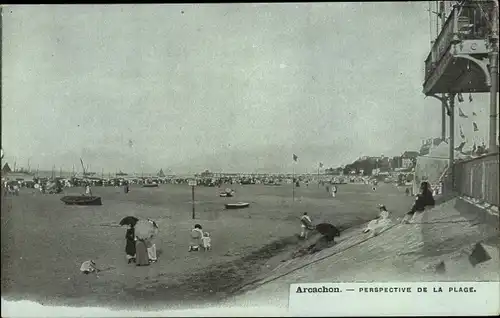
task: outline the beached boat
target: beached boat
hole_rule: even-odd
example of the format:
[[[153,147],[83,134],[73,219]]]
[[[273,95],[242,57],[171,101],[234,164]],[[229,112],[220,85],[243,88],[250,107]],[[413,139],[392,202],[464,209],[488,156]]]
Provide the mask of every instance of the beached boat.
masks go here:
[[[219,195],[221,197],[233,197],[235,192],[233,192],[235,191],[229,188],[224,189],[226,190],[220,192]]]
[[[153,187],[158,187],[158,184],[156,183],[153,183],[149,184],[145,184],[142,186],[148,188]]]
[[[62,201],[67,205],[102,205],[102,202],[101,197],[95,196],[90,196],[81,195],[77,196],[65,196],[60,200]]]
[[[225,208],[228,209],[238,209],[245,208],[249,207],[250,203],[240,202],[236,202],[238,203],[231,203],[225,204]]]

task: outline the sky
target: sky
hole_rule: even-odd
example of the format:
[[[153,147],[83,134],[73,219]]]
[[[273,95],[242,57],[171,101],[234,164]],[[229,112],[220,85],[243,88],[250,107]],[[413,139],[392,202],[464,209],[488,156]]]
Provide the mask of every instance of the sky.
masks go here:
[[[80,167],[80,158],[95,171],[114,172],[118,170],[132,172],[164,170],[173,173],[193,173],[205,170],[235,172],[315,172],[320,161],[328,168],[349,163],[361,156],[399,155],[406,150],[419,150],[423,138],[440,137],[440,102],[422,94],[424,66],[430,47],[428,1],[417,2],[245,4],[42,5],[5,7],[3,12],[2,73],[2,148],[5,154],[4,162],[20,166],[43,169]],[[476,110],[481,131],[487,133],[488,94],[474,94],[472,103],[467,102],[467,111]],[[471,131],[471,123],[464,123],[464,131]],[[292,153],[298,156],[298,162],[293,164]]]

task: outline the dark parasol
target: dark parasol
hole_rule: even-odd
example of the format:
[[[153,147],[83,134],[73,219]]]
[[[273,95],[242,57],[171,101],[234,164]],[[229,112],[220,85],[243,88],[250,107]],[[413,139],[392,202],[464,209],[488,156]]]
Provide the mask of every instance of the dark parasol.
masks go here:
[[[139,219],[133,216],[127,216],[120,221],[119,225],[121,226],[128,225],[135,226]]]

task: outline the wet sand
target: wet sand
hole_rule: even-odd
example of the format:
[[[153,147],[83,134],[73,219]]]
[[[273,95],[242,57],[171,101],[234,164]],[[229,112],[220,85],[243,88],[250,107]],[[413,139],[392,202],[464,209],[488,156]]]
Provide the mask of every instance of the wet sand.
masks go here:
[[[219,188],[196,187],[196,220],[191,219],[191,188],[186,185],[162,185],[158,188],[144,188],[132,185],[130,193],[124,194],[122,188],[106,187],[94,187],[93,193],[102,197],[103,205],[92,207],[65,206],[60,200],[63,195],[42,195],[23,188],[20,195],[2,198],[2,296],[10,300],[27,299],[49,304],[77,306],[138,307],[145,308],[171,304],[185,306],[194,303],[220,300],[237,291],[239,287],[269,268],[269,259],[279,257],[303,244],[296,238],[300,228],[299,217],[307,211],[315,223],[328,222],[344,229],[367,221],[378,214],[377,204],[382,203],[396,213],[402,214],[409,209],[412,199],[392,185],[382,184],[375,193],[369,185],[340,185],[337,198],[332,198],[323,187],[313,186],[296,188],[293,203],[291,185],[274,186],[254,185],[232,185],[237,194],[232,198],[218,197]],[[137,267],[125,261],[125,229],[116,226],[120,219],[129,215],[154,219],[160,227],[160,233],[156,239],[159,261],[147,267]],[[196,222],[212,235],[213,250],[209,252],[188,252],[189,231]],[[84,275],[79,272],[80,263],[93,258],[102,272],[96,275]],[[224,203],[238,201],[250,202],[250,208],[238,210],[224,210]],[[66,194],[77,194],[83,192],[82,188],[66,189]]]

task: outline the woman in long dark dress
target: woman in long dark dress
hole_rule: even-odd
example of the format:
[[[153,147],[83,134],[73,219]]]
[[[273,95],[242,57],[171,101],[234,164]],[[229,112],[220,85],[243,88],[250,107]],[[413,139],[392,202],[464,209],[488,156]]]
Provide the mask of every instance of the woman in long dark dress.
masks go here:
[[[135,262],[136,252],[135,234],[134,227],[130,225],[129,226],[127,230],[125,238],[126,238],[126,245],[125,250],[127,259],[129,264],[133,262]]]
[[[136,265],[139,266],[146,266],[150,264],[147,249],[147,244],[145,240],[144,239],[140,239],[138,238],[136,242]]]
[[[403,220],[403,223],[407,223],[414,217],[417,212],[420,213],[425,211],[426,207],[431,207],[435,205],[435,202],[432,191],[429,184],[430,183],[423,181],[420,186],[420,192],[417,196],[416,200],[414,204]]]

